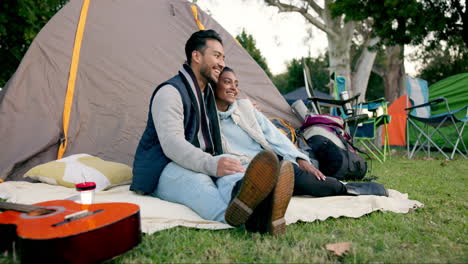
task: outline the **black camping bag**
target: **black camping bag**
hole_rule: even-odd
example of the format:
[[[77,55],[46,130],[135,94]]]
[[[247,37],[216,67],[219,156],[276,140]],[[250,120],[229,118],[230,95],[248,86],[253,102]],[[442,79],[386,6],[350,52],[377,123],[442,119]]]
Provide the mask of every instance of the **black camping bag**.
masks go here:
[[[340,148],[333,141],[326,137],[318,135],[308,138],[307,142],[311,149],[310,153],[312,158],[315,158],[318,162],[320,171],[327,176],[333,177],[339,180],[361,180],[365,175],[367,171],[367,162],[355,151]]]
[[[348,133],[344,130],[344,123],[341,118],[325,115],[312,115],[305,120],[300,130],[307,142],[310,148],[309,152],[311,157],[317,160],[319,164],[319,169],[324,175],[333,177],[339,180],[362,180],[367,172],[367,163],[358,153],[359,150],[351,144],[351,138]]]

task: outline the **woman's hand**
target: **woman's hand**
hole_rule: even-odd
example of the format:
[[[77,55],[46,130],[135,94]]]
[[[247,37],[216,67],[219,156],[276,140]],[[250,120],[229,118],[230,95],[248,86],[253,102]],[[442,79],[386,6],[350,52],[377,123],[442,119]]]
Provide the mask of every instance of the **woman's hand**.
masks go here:
[[[301,159],[298,158],[297,161],[298,164],[300,169],[304,171],[308,172],[314,175],[318,180],[325,181],[326,177],[323,173],[312,165],[312,164],[305,160]]]

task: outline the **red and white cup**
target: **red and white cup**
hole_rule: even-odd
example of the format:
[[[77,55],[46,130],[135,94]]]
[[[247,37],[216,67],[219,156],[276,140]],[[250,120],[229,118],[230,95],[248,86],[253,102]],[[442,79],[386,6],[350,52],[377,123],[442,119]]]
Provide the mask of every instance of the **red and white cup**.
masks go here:
[[[76,189],[80,194],[80,198],[81,204],[92,204],[94,201],[94,194],[96,186],[95,182],[84,182],[75,185]]]

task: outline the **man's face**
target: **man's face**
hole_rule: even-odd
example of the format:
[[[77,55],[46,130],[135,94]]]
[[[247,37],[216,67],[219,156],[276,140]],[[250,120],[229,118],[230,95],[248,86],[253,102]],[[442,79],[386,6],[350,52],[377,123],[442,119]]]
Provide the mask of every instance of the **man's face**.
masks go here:
[[[200,73],[202,77],[203,77],[208,81],[217,83],[220,73],[225,65],[224,60],[225,56],[224,55],[224,50],[222,44],[216,40],[210,39],[206,41],[206,45],[205,49],[201,52],[200,69]]]

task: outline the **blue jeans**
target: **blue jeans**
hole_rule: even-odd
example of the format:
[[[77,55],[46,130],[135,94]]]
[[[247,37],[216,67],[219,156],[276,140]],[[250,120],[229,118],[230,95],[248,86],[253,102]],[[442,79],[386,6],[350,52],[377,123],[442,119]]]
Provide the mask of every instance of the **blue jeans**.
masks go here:
[[[225,212],[230,201],[233,188],[236,183],[243,178],[244,173],[238,173],[217,178],[213,177],[186,169],[171,161],[164,169],[161,174],[157,188],[151,195],[167,201],[186,205],[194,211],[204,219],[222,222],[226,223],[224,218]]]

